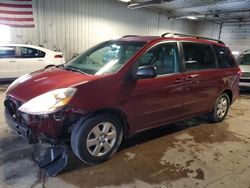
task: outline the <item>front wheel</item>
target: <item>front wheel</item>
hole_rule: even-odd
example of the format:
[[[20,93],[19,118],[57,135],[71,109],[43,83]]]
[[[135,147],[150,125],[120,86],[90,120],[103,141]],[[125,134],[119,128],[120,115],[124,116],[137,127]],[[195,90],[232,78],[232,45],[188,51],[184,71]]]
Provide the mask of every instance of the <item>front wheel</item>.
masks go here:
[[[74,153],[80,160],[87,164],[97,164],[108,159],[116,152],[120,145],[122,140],[123,134],[123,129],[121,123],[117,117],[111,114],[103,113],[105,114],[99,114],[89,118],[83,122],[77,123],[72,132],[71,137],[71,146]]]
[[[223,93],[223,94],[219,96],[215,103],[213,111],[209,114],[208,115],[208,119],[212,121],[213,122],[220,122],[224,120],[228,112],[230,104],[229,96],[225,93]]]

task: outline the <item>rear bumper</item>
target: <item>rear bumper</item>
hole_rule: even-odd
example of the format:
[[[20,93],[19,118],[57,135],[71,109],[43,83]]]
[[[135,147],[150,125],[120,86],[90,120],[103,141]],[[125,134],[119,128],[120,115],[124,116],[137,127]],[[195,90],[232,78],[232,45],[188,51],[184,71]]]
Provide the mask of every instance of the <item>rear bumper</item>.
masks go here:
[[[37,141],[33,138],[31,129],[23,125],[16,122],[11,116],[5,108],[4,115],[5,113],[5,120],[8,125],[11,129],[17,133],[17,135],[21,136],[23,138],[29,142],[27,143],[33,144],[31,143],[36,143]]]

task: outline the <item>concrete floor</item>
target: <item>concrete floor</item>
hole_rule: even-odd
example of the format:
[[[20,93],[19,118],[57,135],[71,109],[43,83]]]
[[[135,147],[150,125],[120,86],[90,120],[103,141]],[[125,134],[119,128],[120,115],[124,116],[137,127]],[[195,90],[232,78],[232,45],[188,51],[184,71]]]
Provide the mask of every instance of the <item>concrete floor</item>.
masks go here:
[[[27,144],[20,138],[13,133],[5,124],[3,116],[3,109],[4,87],[0,88],[0,188],[11,187],[25,188],[54,187],[66,188],[85,187],[141,187],[145,188],[150,187],[197,187],[212,188],[216,187],[235,188],[250,188],[250,182],[250,93],[244,93],[231,108],[228,116],[224,122],[216,124],[210,124],[203,120],[199,119],[193,119],[145,132],[125,140],[122,145],[120,150],[108,161],[96,166],[88,167],[82,164],[79,160],[72,156],[67,167],[61,174],[54,178],[48,178],[39,169],[33,159],[34,147]]]

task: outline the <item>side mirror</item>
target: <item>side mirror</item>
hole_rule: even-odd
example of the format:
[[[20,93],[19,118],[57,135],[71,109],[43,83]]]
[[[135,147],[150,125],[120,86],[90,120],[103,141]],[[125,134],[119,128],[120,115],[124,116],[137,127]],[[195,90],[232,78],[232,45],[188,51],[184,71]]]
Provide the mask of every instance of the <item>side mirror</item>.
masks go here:
[[[142,66],[138,68],[136,73],[137,79],[153,78],[157,76],[156,69],[154,66]]]

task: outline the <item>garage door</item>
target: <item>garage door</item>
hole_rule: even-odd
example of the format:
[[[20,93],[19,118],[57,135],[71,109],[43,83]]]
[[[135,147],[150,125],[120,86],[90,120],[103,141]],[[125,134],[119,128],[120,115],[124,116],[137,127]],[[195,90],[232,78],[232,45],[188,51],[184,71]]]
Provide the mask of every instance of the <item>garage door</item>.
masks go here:
[[[236,23],[223,23],[221,33],[221,40],[225,42],[231,49],[231,50],[240,52],[250,49],[250,22],[240,22]]]

